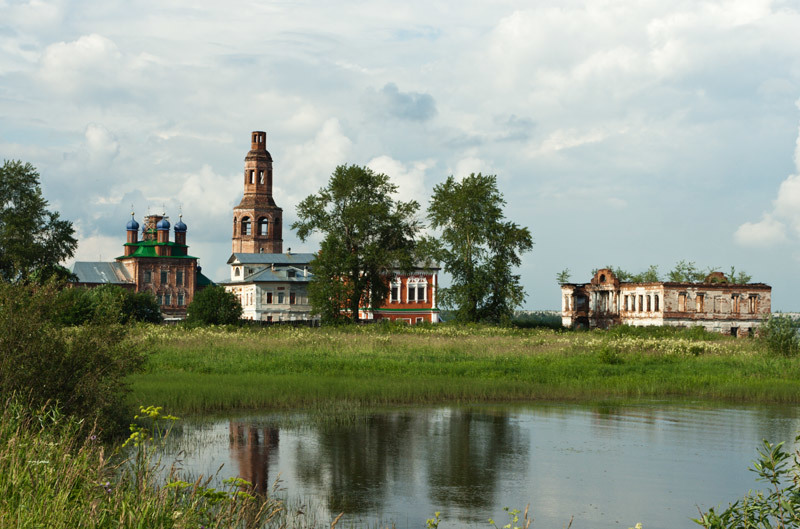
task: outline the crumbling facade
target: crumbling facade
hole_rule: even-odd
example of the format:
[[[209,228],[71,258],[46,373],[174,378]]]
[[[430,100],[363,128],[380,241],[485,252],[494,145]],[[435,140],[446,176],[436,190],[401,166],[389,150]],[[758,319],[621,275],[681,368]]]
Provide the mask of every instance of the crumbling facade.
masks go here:
[[[562,324],[566,327],[589,328],[605,328],[620,324],[635,326],[667,325],[681,327],[701,326],[708,330],[736,336],[752,335],[765,316],[771,314],[771,286],[761,283],[735,284],[729,283],[723,274],[718,272],[711,274],[701,283],[654,282],[644,283],[632,283],[620,282],[610,269],[599,269],[589,283],[583,284],[562,283]]]

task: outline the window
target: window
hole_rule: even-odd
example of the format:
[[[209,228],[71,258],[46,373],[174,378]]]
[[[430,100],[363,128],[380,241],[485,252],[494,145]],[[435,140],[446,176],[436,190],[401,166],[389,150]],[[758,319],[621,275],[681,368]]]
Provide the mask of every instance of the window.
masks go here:
[[[268,234],[268,219],[264,218],[260,218],[258,222],[258,234],[261,236],[267,236]]]
[[[255,176],[255,172],[254,170],[250,170],[249,175],[249,182],[250,184],[254,184],[255,183],[255,179],[254,174]]]
[[[416,317],[416,323],[421,323],[423,322],[423,318],[421,317]]]
[[[277,301],[278,304],[283,304],[284,302],[284,294],[283,292],[279,292],[277,298],[278,298]]]
[[[627,311],[629,310],[629,297],[628,295],[624,295],[624,310]]]
[[[289,303],[293,305],[296,301],[296,295],[294,292],[290,292],[289,297]]]
[[[678,296],[678,311],[682,312],[686,310],[686,298],[687,294],[685,293],[679,293]]]
[[[145,270],[143,279],[144,283],[148,284],[151,283],[152,279],[151,275],[151,271],[147,270]]]
[[[177,270],[176,273],[176,284],[179,286],[184,286],[184,274],[183,270]]]
[[[758,305],[757,300],[758,302],[758,296],[756,295],[750,295],[749,298],[749,312],[753,314],[757,312]]]
[[[184,295],[181,291],[181,293],[178,293],[178,300],[177,302],[178,306],[184,306],[185,304],[185,300]]]
[[[654,297],[654,311],[658,312],[660,310],[659,303],[659,297],[657,293]]]
[[[250,217],[244,217],[241,222],[241,235],[251,235],[251,222],[249,218]]]
[[[418,285],[417,288],[417,301],[422,302],[426,300],[426,289],[425,285]]]
[[[398,283],[394,283],[391,285],[390,296],[390,302],[400,302],[400,286],[399,281]]]
[[[272,304],[273,302],[273,293],[271,292],[267,292],[266,297],[266,303],[268,304]]]
[[[171,305],[171,295],[168,293],[164,295],[165,301],[164,300],[164,305]]]
[[[296,276],[296,272],[297,271],[289,269],[291,270],[287,270],[287,277],[289,278],[293,278]]]
[[[158,294],[157,297],[159,305],[164,305],[164,298],[163,294]]]
[[[704,294],[697,294],[696,299],[696,312],[704,312]]]
[[[644,309],[644,297],[643,295],[639,295],[638,298],[638,304],[639,310],[641,313]]]
[[[647,297],[647,312],[651,312],[652,311],[651,304],[652,303],[650,294]]]
[[[240,269],[239,267],[236,267],[234,271],[235,278],[236,277],[240,277],[241,274]]]
[[[410,303],[416,301],[416,287],[411,285],[409,285],[407,291],[407,301]]]
[[[264,184],[264,171],[262,170],[260,170],[259,175],[259,184]]]
[[[160,280],[161,284],[167,284],[168,282],[168,271],[166,270],[161,270],[160,275]]]
[[[740,311],[740,297],[737,293],[732,295],[731,304],[731,311],[738,314]]]

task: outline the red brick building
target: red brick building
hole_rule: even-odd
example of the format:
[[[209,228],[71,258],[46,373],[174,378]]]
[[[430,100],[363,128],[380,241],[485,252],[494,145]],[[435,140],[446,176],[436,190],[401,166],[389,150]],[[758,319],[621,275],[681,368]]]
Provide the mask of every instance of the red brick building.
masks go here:
[[[97,262],[76,262],[72,271],[78,278],[78,285],[91,287],[103,284],[114,284],[140,292],[149,291],[153,293],[161,306],[161,312],[166,320],[186,318],[186,307],[192,300],[196,291],[212,283],[202,274],[196,257],[189,255],[186,240],[187,225],[180,218],[174,227],[174,241],[169,241],[171,224],[165,215],[149,215],[145,217],[139,240],[139,224],[131,214],[131,220],[126,224],[127,240],[124,246],[124,254],[111,263]]]

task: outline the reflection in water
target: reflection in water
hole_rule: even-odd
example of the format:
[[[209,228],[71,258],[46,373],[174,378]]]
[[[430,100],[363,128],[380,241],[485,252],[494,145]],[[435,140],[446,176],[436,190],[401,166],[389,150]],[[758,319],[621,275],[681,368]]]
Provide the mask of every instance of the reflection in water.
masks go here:
[[[260,493],[265,493],[270,489],[269,476],[269,465],[270,455],[278,449],[279,435],[279,429],[264,427],[260,428],[232,420],[229,425],[231,458],[238,463],[238,476],[252,483],[255,490]]]
[[[279,474],[288,496],[315,510],[319,520],[347,513],[341,524],[375,525],[376,521],[395,522],[397,527],[422,527],[434,511],[442,511],[447,526],[483,528],[488,518],[502,519],[502,507],[523,508],[529,502],[538,527],[561,527],[574,515],[574,526],[586,529],[627,528],[640,521],[649,529],[691,527],[690,517],[697,515],[697,507],[704,509],[737,499],[749,489],[762,488],[748,468],[762,439],[791,442],[797,430],[800,408],[784,406],[724,408],[700,403],[646,403],[622,406],[533,405],[461,408],[415,409],[376,414],[355,423],[307,421],[277,428],[271,426],[272,417],[220,422],[186,423],[170,453],[187,450],[187,470],[194,475],[212,475],[223,464],[218,480],[237,475],[252,482],[261,491],[267,491]]]

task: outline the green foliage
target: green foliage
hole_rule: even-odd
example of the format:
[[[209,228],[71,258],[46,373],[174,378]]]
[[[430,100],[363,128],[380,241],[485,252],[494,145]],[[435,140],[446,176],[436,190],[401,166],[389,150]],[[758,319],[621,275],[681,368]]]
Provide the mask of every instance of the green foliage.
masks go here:
[[[684,260],[680,260],[668,274],[668,280],[671,282],[700,282],[705,278],[707,274],[697,268],[694,262],[688,262]]]
[[[789,316],[781,315],[771,315],[764,320],[760,331],[766,344],[768,350],[771,354],[791,357],[796,356],[800,350],[800,338],[797,336],[800,331],[800,323]]]
[[[569,282],[571,275],[569,268],[565,268],[560,272],[556,275],[556,281],[560,284],[564,284]]]
[[[227,292],[223,286],[213,285],[196,292],[192,301],[187,308],[187,323],[192,324],[219,325],[227,325],[239,323],[242,313],[242,306],[233,292]]]
[[[764,440],[761,448],[758,452],[759,457],[751,469],[758,475],[758,480],[767,483],[769,488],[764,491],[750,492],[741,499],[731,504],[721,513],[712,508],[693,521],[707,529],[784,529],[800,527],[800,454],[796,450],[793,455],[785,450],[782,443],[774,444]],[[794,442],[800,442],[800,436]]]
[[[0,395],[4,398],[16,393],[25,397],[36,407],[48,402],[57,403],[64,413],[91,419],[97,418],[101,427],[114,431],[124,411],[125,377],[141,366],[143,358],[137,348],[124,344],[125,329],[118,325],[108,324],[66,328],[54,322],[54,305],[52,301],[56,294],[53,285],[38,286],[0,282]]]
[[[559,330],[563,328],[562,321],[560,313],[554,313],[551,311],[518,311],[511,322],[513,326],[520,328],[545,328]]]
[[[402,202],[392,199],[398,190],[386,174],[372,172],[368,167],[341,165],[335,169],[327,185],[316,194],[306,197],[298,207],[298,221],[291,225],[303,242],[313,233],[320,233],[323,237],[320,251],[311,264],[314,275],[308,286],[309,300],[314,311],[320,314],[323,322],[359,321],[359,307],[377,307],[383,304],[389,293],[389,284],[396,269],[408,271],[413,268],[415,256],[415,238],[421,226],[415,217],[420,205],[414,201]]]
[[[52,406],[30,409],[13,400],[6,401],[0,420],[0,528],[35,529],[44,527],[101,529],[276,528],[294,527],[299,529],[318,526],[273,497],[275,490],[267,497],[253,495],[251,483],[239,478],[225,479],[221,489],[210,488],[206,479],[184,481],[176,467],[165,471],[158,456],[170,434],[172,421],[168,417],[152,415],[158,408],[148,407],[135,425],[138,443],[131,443],[126,450],[114,450],[111,458],[93,432],[87,432],[85,423],[63,414]]]
[[[498,190],[496,175],[473,174],[458,182],[452,175],[443,183],[436,186],[428,210],[428,217],[432,228],[442,230],[438,239],[427,239],[426,244],[433,248],[432,255],[443,264],[445,271],[451,275],[452,286],[439,290],[440,302],[445,308],[454,308],[457,321],[507,323],[512,319],[514,309],[524,301],[525,295],[519,276],[511,271],[521,264],[520,254],[529,251],[534,244],[528,229],[505,220],[503,209],[505,201]]]
[[[131,376],[133,402],[160,402],[183,413],[235,409],[293,408],[343,402],[345,406],[550,399],[578,400],[691,397],[746,402],[774,402],[797,403],[800,398],[800,364],[793,358],[767,356],[759,340],[744,340],[696,329],[671,329],[660,334],[659,327],[572,332],[483,325],[440,324],[427,326],[386,325],[359,326],[287,327],[206,327],[189,329],[179,326],[138,326],[130,331],[151,349],[145,372]],[[623,360],[615,365],[603,364],[598,353],[606,346]]]
[[[529,528],[534,518],[529,518],[529,506],[526,506],[522,521],[522,525],[517,525],[520,521],[520,516],[519,518],[520,511],[517,509],[510,510],[508,506],[502,509],[508,514],[509,523],[503,526],[503,529],[529,529]],[[491,526],[495,527],[495,529],[499,529],[496,523],[493,519],[489,519],[488,521]]]
[[[82,287],[65,288],[58,292],[54,300],[54,308],[53,315],[54,321],[63,325],[80,325],[90,323],[124,324],[134,322],[160,323],[162,319],[159,305],[154,295],[147,291],[136,293],[116,285],[102,285],[91,289]]]
[[[73,256],[77,243],[71,222],[60,219],[59,214],[47,210],[48,202],[42,197],[38,172],[31,164],[18,161],[5,161],[0,169],[0,279],[7,281],[30,281],[43,282],[54,276],[62,278],[72,275],[57,263]]]

